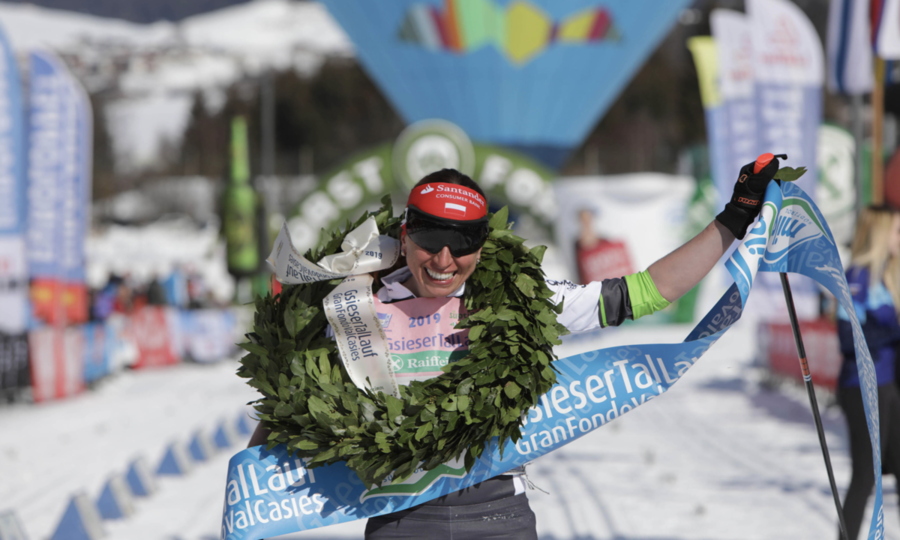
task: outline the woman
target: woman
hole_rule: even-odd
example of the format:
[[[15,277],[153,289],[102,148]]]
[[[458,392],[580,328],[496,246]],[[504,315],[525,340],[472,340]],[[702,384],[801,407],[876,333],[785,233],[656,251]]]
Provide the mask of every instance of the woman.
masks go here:
[[[857,316],[861,325],[874,363],[878,385],[881,451],[884,467],[897,475],[900,471],[900,395],[895,381],[896,361],[896,348],[900,342],[900,325],[897,320],[900,306],[900,213],[894,210],[869,207],[860,214],[851,248],[851,264],[846,274]],[[851,325],[846,311],[838,309],[838,330],[841,349],[844,359],[838,381],[838,400],[847,420],[852,465],[851,480],[843,507],[848,535],[851,540],[857,538],[867,502],[875,483],[873,468],[872,451],[862,399]]]
[[[753,163],[743,168],[732,200],[715,220],[693,239],[640,273],[585,285],[548,281],[547,286],[554,292],[553,303],[564,301],[564,309],[556,320],[573,332],[617,325],[664,308],[695,286],[721,257],[736,238],[743,238],[746,228],[756,219],[767,184],[778,168],[778,160],[770,157],[759,174],[753,173]],[[406,221],[400,240],[406,266],[382,278],[383,287],[377,293],[380,302],[389,303],[413,299],[463,296],[468,279],[478,265],[482,246],[488,237],[487,201],[481,188],[467,176],[454,170],[446,169],[426,176],[412,190],[407,206]],[[528,505],[522,471],[511,472],[410,509],[370,519],[366,529],[366,540],[410,538],[461,539],[478,538],[513,539],[537,539],[535,517]],[[249,446],[265,444],[268,433],[258,426]]]

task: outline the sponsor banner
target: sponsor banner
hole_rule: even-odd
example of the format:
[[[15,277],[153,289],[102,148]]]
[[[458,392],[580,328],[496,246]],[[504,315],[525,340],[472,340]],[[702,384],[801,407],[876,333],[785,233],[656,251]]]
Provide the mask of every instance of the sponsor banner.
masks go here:
[[[429,471],[418,470],[408,480],[391,485],[389,477],[381,486],[366,486],[343,463],[308,470],[303,461],[292,458],[284,445],[268,451],[262,445],[238,452],[229,463],[222,523],[222,537],[228,540],[260,539],[403,510],[496,476],[563,446],[664,393],[740,318],[757,271],[799,273],[810,277],[831,291],[851,315],[862,392],[873,450],[874,471],[881,471],[876,377],[862,330],[853,310],[849,289],[830,231],[809,197],[792,183],[780,187],[774,181],[769,185],[760,219],[726,264],[736,282],[682,343],[621,346],[597,350],[557,360],[558,381],[523,420],[522,436],[515,444],[507,440],[501,453],[496,439],[466,474],[461,457]],[[878,473],[869,539],[883,538],[882,477]]]
[[[575,3],[546,0],[512,2],[505,0],[384,0],[362,3],[346,0],[324,0],[324,4],[353,41],[359,61],[408,124],[438,117],[459,125],[472,139],[485,143],[522,149],[553,167],[561,166],[568,153],[579,145],[675,23],[682,10],[690,6],[689,0],[583,0]]]
[[[725,187],[733,174],[728,173],[728,121],[721,91],[721,64],[719,46],[713,39],[707,36],[697,36],[688,39],[688,46],[692,53],[698,74],[702,102],[704,108],[711,177],[712,182],[718,189],[721,198],[731,190],[725,192]]]
[[[635,272],[625,243],[620,241],[611,241],[599,238],[597,241],[586,245],[579,241],[576,245],[576,260],[579,278],[579,283],[584,284],[605,279],[625,276]]]
[[[20,75],[16,57],[3,30],[0,26],[0,332],[16,335],[26,332],[28,316],[28,291],[27,287],[28,269],[25,250],[26,212],[27,206],[25,172],[26,168],[24,114]]]
[[[205,363],[219,361],[234,353],[236,349],[234,333],[236,322],[235,316],[230,310],[201,310],[181,311],[179,317],[180,325],[179,332],[183,346],[183,356],[197,362]]]
[[[830,92],[838,94],[856,95],[870,93],[874,87],[873,42],[878,46],[878,41],[872,39],[871,33],[870,4],[878,4],[869,0],[832,0],[829,5],[827,36],[827,85]]]
[[[742,166],[755,160],[757,156],[757,121],[755,103],[755,90],[753,44],[749,18],[740,12],[718,9],[712,12],[710,18],[711,31],[719,54],[719,64],[724,122],[725,126],[722,132],[714,135],[722,137],[723,154],[722,175],[716,181],[721,207],[729,202],[735,181]]]
[[[555,279],[570,279],[584,283],[597,277],[621,276],[650,265],[661,257],[677,248],[692,235],[687,212],[696,189],[696,182],[693,178],[655,173],[639,173],[626,175],[561,178],[554,183],[554,190],[559,212],[554,229],[556,244],[567,267],[547,273]],[[677,307],[665,310],[663,318],[677,312]],[[695,321],[693,313],[686,313],[686,323]],[[686,295],[679,303],[688,301],[692,295]],[[579,273],[579,265],[588,273]],[[658,314],[656,323],[662,320]]]
[[[166,308],[155,306],[145,306],[130,316],[129,335],[136,345],[138,352],[137,360],[133,367],[138,368],[156,367],[175,364],[181,361],[175,352],[170,331],[169,315]]]
[[[31,280],[30,291],[30,296],[32,313],[37,320],[52,324],[56,324],[61,323],[63,314],[61,302],[63,286],[59,280],[46,278],[37,278]]]
[[[527,216],[549,233],[557,216],[552,187],[553,173],[532,159],[507,148],[472,143],[459,127],[442,120],[425,120],[406,127],[394,144],[388,143],[352,157],[346,163],[322,176],[319,186],[304,197],[289,214],[287,225],[296,250],[301,254],[318,245],[322,231],[334,230],[348,219],[354,220],[366,209],[378,204],[385,194],[394,193],[394,201],[403,202],[408,195],[408,190],[425,175],[443,168],[454,168],[468,174],[476,181],[495,204],[509,206],[511,214]]]
[[[800,328],[807,354],[813,383],[824,388],[833,389],[837,387],[837,382],[843,361],[841,353],[835,323],[824,318],[812,321],[800,321]],[[758,329],[760,350],[765,357],[767,365],[772,372],[799,381],[803,380],[803,374],[798,360],[794,334],[790,324],[771,323],[760,325]]]
[[[27,329],[29,314],[28,285],[28,271],[25,254],[25,240],[23,235],[16,234],[0,235],[0,332],[11,334],[17,334],[24,333]]]
[[[469,344],[468,335],[469,329],[456,330],[454,325],[469,315],[462,300],[458,298],[416,298],[400,302],[386,304],[375,299],[378,321],[384,331],[390,351],[391,368],[399,384],[408,384],[413,380],[423,381],[441,374],[441,368],[466,356]]]
[[[27,335],[23,333],[14,335],[12,334],[0,333],[0,390],[23,388],[30,385],[28,354],[28,340]]]
[[[35,316],[49,323],[68,313],[75,322],[87,320],[87,303],[80,300],[85,278],[85,240],[88,224],[91,187],[92,119],[89,101],[82,87],[68,72],[58,58],[48,51],[31,52],[28,175],[28,231],[27,252],[30,275],[40,289],[32,294],[41,298],[42,305],[35,305]],[[65,290],[71,290],[75,295],[66,295]],[[56,304],[69,301],[59,309]]]
[[[72,75],[68,79],[66,133],[63,170],[63,178],[65,183],[63,211],[61,219],[62,231],[60,235],[63,244],[61,250],[63,286],[63,309],[68,323],[83,323],[88,321],[88,298],[86,282],[86,239],[89,226],[92,191],[92,166],[93,138],[92,113],[90,101],[83,87]]]
[[[231,180],[225,190],[222,209],[223,231],[226,241],[227,259],[228,269],[232,274],[246,276],[256,273],[259,269],[260,258],[257,227],[257,194],[249,182],[250,173],[248,151],[247,126],[245,118],[239,116],[232,119],[231,128]]]
[[[857,192],[854,180],[855,172],[855,158],[856,147],[853,135],[845,129],[831,124],[822,124],[818,131],[818,163],[819,177],[814,198],[818,207],[832,228],[838,249],[842,256],[842,261],[849,262],[849,248],[855,228]]]
[[[61,295],[62,309],[65,316],[65,320],[67,324],[81,324],[88,321],[88,310],[89,295],[87,286],[85,282],[68,282],[61,284]]]
[[[788,154],[790,164],[807,166],[808,172],[795,183],[808,193],[815,197],[818,178],[817,153],[818,131],[822,118],[822,86],[824,82],[824,58],[820,37],[806,15],[793,3],[786,0],[748,0],[746,5],[751,27],[755,89],[757,147],[751,162],[757,155],[767,152]],[[763,275],[754,301],[749,307],[755,317],[765,320],[787,321],[787,311],[783,307],[773,311],[770,306],[783,305],[780,279],[772,275]],[[799,318],[814,319],[818,317],[819,291],[815,284],[803,277],[792,282],[794,298]]]
[[[793,3],[786,0],[747,0],[747,8],[751,29],[753,57],[753,73],[756,81],[757,149],[748,162],[753,161],[757,155],[767,152],[788,154],[791,163],[804,164],[809,170],[796,184],[809,193],[813,193],[818,177],[816,162],[817,131],[822,119],[822,87],[824,80],[824,62],[821,42],[818,34],[806,15]]]
[[[24,115],[21,80],[15,53],[0,26],[0,237],[25,234],[27,219],[26,214],[25,147]]]
[[[32,279],[47,280],[60,280],[62,274],[58,251],[63,243],[59,236],[62,228],[59,224],[62,187],[63,142],[66,136],[64,117],[68,91],[67,75],[59,59],[50,53],[40,51],[30,53],[30,87],[28,185],[28,262]]]
[[[880,2],[872,2],[872,9],[876,10],[871,17],[873,25],[871,31],[875,33],[874,39],[876,56],[889,60],[895,60],[900,59],[900,0],[884,0]],[[880,5],[881,10],[875,9]]]
[[[110,358],[110,352],[109,347],[111,342],[107,337],[106,325],[102,323],[91,323],[80,326],[83,333],[84,371],[84,377],[85,383],[91,383],[111,373]]]
[[[84,388],[84,340],[83,329],[76,327],[65,328],[43,327],[28,333],[28,342],[33,398],[36,403],[54,399],[60,399],[80,393]]]

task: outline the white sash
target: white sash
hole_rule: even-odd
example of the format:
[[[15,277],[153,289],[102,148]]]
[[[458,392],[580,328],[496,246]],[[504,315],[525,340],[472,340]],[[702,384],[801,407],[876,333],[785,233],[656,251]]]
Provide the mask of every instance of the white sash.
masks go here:
[[[282,227],[267,261],[273,268],[279,282],[290,285],[345,278],[323,301],[324,312],[333,330],[341,359],[352,381],[360,390],[367,387],[376,392],[380,391],[400,398],[399,391],[391,365],[391,358],[386,338],[375,311],[371,272],[391,268],[399,258],[399,241],[388,236],[380,235],[374,218],[370,217],[360,226],[347,234],[341,246],[342,252],[324,257],[316,264],[304,258],[293,245],[286,224]]]

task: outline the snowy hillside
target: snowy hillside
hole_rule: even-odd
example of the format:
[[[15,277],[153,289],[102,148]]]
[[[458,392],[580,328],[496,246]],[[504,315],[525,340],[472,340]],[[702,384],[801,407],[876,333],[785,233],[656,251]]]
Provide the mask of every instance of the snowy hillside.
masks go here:
[[[112,90],[118,98],[109,106],[107,121],[115,148],[117,163],[123,171],[152,164],[158,156],[163,142],[177,143],[187,123],[194,92],[203,91],[208,106],[215,108],[223,104],[223,89],[240,78],[256,76],[267,69],[295,69],[303,73],[313,73],[327,56],[353,56],[353,45],[320,3],[284,0],[258,0],[189,18],[178,23],[162,22],[145,25],[22,4],[0,3],[0,24],[22,59],[32,49],[45,48],[59,53],[89,91]]]

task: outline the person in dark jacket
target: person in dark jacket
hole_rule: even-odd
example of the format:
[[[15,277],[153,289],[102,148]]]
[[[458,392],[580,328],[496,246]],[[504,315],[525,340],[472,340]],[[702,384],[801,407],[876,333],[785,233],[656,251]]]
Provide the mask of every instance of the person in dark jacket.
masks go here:
[[[900,324],[897,319],[900,306],[900,214],[895,210],[871,207],[864,210],[859,216],[851,249],[851,264],[847,272],[847,278],[856,314],[862,327],[876,371],[878,386],[881,452],[885,469],[900,474],[900,394],[895,380],[897,347],[900,343]],[[868,499],[874,487],[873,457],[861,392],[849,314],[841,308],[838,312],[838,332],[843,360],[842,368],[838,380],[838,400],[847,420],[852,466],[851,480],[843,508],[849,539],[855,540],[858,536]]]

